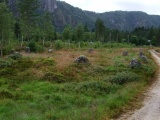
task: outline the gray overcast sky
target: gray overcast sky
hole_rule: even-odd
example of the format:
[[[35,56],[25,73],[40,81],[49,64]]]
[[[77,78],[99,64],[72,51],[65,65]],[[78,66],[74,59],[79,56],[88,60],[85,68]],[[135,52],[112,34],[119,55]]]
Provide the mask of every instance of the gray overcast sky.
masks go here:
[[[160,15],[160,0],[131,0],[133,1],[129,0],[61,0],[64,1],[76,7],[78,7],[84,10],[86,10],[102,13],[102,12],[113,11],[119,10],[126,11],[141,11],[145,12],[149,14]]]

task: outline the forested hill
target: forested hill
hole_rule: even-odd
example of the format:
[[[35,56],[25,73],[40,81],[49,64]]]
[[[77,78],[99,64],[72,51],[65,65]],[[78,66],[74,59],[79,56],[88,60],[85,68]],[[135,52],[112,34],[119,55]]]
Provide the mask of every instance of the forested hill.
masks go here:
[[[154,15],[149,15],[143,12],[134,11],[132,12],[122,11],[118,11],[101,13],[97,13],[88,11],[84,11],[79,8],[71,6],[65,2],[59,1],[57,1],[57,5],[58,7],[54,12],[54,19],[56,28],[61,29],[67,25],[69,24],[73,26],[75,26],[80,23],[84,23],[83,24],[87,23],[90,29],[94,28],[94,24],[97,18],[99,18],[103,20],[105,25],[110,28],[113,29],[117,29],[126,31],[127,30],[133,30],[134,28],[143,26],[147,27],[151,27],[151,26],[155,27],[159,27],[160,25],[160,16]],[[94,9],[93,10],[94,12]]]
[[[89,11],[85,11],[79,8],[71,6],[71,5],[67,3],[62,1],[50,0],[39,0],[40,4],[40,11],[48,11],[52,13],[53,17],[54,25],[58,31],[61,31],[69,24],[74,27],[78,25],[80,23],[84,24],[88,23],[87,24],[91,31],[94,27],[95,21],[99,18],[104,21],[105,26],[112,29],[116,29],[126,31],[130,31],[137,27],[141,27],[142,26],[147,27],[151,27],[151,26],[155,27],[159,27],[160,25],[160,16],[153,15],[149,15],[143,12],[136,12],[118,11],[101,13],[97,13]],[[8,0],[8,4],[9,4],[11,10],[15,13],[17,13],[16,10],[16,4],[17,0]]]

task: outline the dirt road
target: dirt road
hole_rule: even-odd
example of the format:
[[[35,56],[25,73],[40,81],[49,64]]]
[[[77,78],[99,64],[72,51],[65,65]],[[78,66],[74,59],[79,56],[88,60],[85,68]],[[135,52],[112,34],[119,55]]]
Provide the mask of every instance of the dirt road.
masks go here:
[[[124,115],[123,117],[119,118],[119,120],[160,120],[160,71],[159,71],[156,79],[158,79],[155,82],[150,88],[147,92],[146,95],[147,93],[145,100],[143,104],[143,106],[141,109],[131,112],[134,114],[130,115],[129,116],[130,112],[128,115]],[[150,52],[154,58],[157,63],[157,64],[160,68],[160,54],[152,50]]]

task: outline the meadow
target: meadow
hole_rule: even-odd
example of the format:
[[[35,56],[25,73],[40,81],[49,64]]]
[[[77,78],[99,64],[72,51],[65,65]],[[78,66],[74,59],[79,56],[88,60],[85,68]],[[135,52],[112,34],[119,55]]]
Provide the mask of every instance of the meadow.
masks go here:
[[[109,119],[117,117],[125,110],[134,108],[136,106],[135,102],[144,90],[152,81],[152,79],[157,68],[151,57],[150,53],[148,52],[148,48],[143,48],[143,54],[149,58],[147,62],[139,58],[139,48],[132,47],[124,48],[104,48],[94,48],[92,53],[87,52],[89,48],[65,49],[56,50],[51,53],[44,52],[42,53],[28,53],[22,52],[23,58],[15,60],[7,57],[0,58],[0,120],[98,120]],[[89,62],[88,64],[82,64],[74,63],[74,60],[81,55],[84,55],[88,58]],[[141,66],[137,68],[130,68],[130,62],[133,58],[137,58],[141,62]],[[128,56],[122,56],[123,51],[128,51]]]

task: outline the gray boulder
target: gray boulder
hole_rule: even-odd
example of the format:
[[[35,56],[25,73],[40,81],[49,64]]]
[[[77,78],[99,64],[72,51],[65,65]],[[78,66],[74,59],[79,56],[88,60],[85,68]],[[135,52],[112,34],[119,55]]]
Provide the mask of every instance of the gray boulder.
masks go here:
[[[139,57],[143,56],[144,55],[142,51],[142,47],[139,52]]]
[[[75,59],[75,63],[89,63],[89,61],[86,56],[82,55],[81,56]]]
[[[88,52],[89,53],[93,53],[95,51],[93,49],[89,49]]]
[[[145,62],[147,63],[148,62],[148,58],[144,55],[141,55],[140,58],[141,59]]]
[[[128,56],[128,51],[123,51],[122,55],[124,56]]]
[[[10,54],[14,54],[16,52],[15,49],[11,49],[10,52]]]
[[[30,53],[31,52],[29,47],[26,47],[25,50],[26,53]]]
[[[50,48],[49,50],[48,48],[48,53],[52,53],[53,51],[54,50]]]
[[[139,57],[143,56],[144,55],[142,51],[139,52]]]
[[[133,68],[140,68],[141,66],[141,65],[140,61],[136,59],[132,59],[130,62],[130,67]]]
[[[148,62],[148,58],[143,54],[142,49],[140,49],[139,56],[139,58],[145,62]]]

